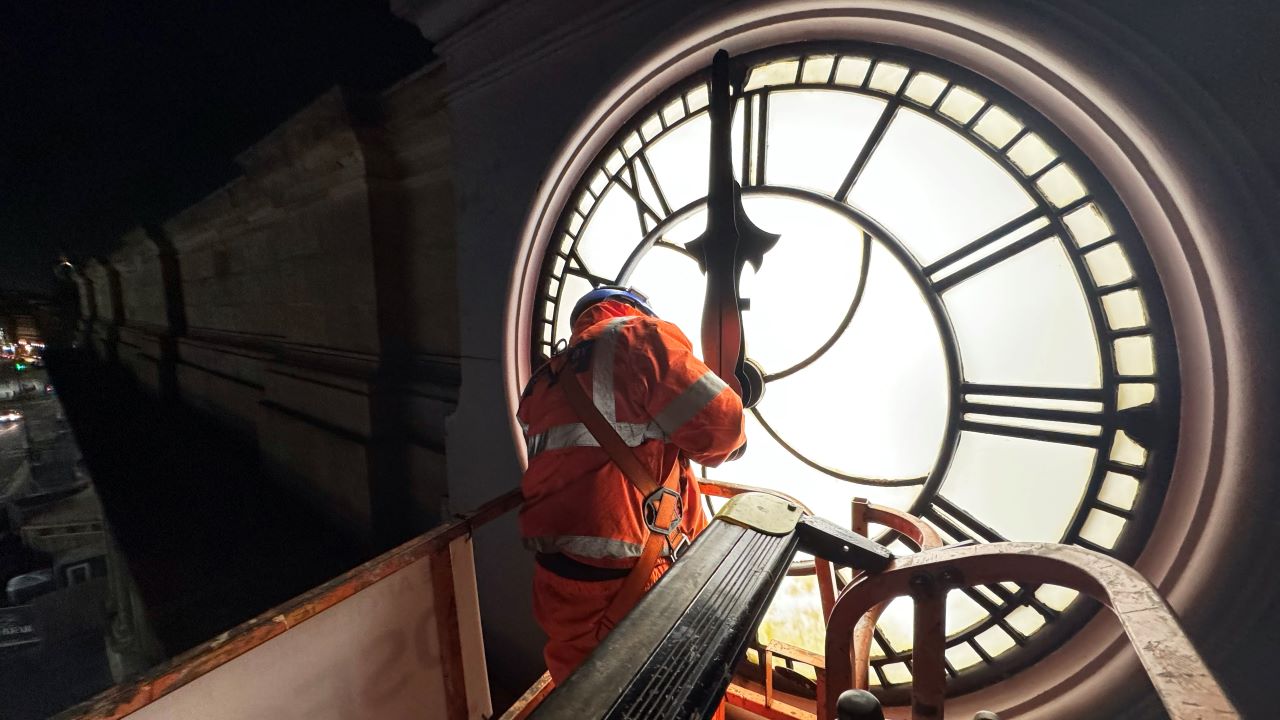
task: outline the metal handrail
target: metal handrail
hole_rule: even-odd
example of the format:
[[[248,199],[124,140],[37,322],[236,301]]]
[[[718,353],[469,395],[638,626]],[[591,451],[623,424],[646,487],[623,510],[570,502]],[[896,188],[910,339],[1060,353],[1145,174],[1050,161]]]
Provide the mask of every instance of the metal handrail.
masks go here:
[[[900,510],[870,503],[864,498],[854,498],[851,505],[851,529],[858,534],[869,537],[869,525],[875,524],[881,525],[901,534],[923,551],[944,547],[944,542],[932,526],[920,518]],[[857,661],[854,672],[854,688],[868,689],[870,674],[870,651],[876,624],[887,605],[887,600],[870,609],[858,622],[853,633]],[[836,601],[834,567],[826,560],[815,558],[813,563],[800,574],[816,574],[824,621],[829,617]],[[780,496],[798,505],[808,514],[812,511],[798,500],[782,492],[722,481],[704,480],[699,484],[705,495],[728,498],[746,492],[764,492]],[[800,661],[815,667],[819,686],[824,684],[825,667],[819,662],[812,662],[808,657],[793,657],[783,648],[776,648],[774,654]],[[761,662],[765,683],[764,705],[771,708],[773,701],[771,663]],[[861,571],[856,571],[851,583],[861,576]]]
[[[945,600],[948,590],[1009,581],[1028,584],[1046,583],[1067,587],[1094,598],[1115,613],[1172,720],[1240,717],[1190,642],[1164,599],[1137,571],[1113,558],[1077,547],[1046,543],[1002,543],[968,546],[953,546],[898,558],[887,572],[859,577],[839,597],[829,617],[825,652],[827,683],[819,689],[818,720],[834,720],[837,698],[853,684],[856,661],[852,630],[870,610],[898,596],[911,596],[915,602],[911,705],[911,720],[942,719],[945,696]]]
[[[852,502],[851,530],[869,538],[869,525],[877,524],[899,533],[917,546],[922,552],[944,546],[944,542],[933,527],[923,519],[897,509],[873,504],[862,498],[855,498]],[[859,620],[853,631],[855,655],[853,688],[868,690],[870,677],[870,651],[877,622],[889,603],[884,601],[871,608]],[[814,563],[824,621],[828,621],[828,636],[831,632],[828,619],[836,602],[834,566],[817,557]],[[827,676],[824,656],[805,652],[803,658],[789,652],[784,643],[784,647],[774,649],[773,654],[799,661],[814,667],[819,698],[826,686]],[[771,670],[766,669],[763,708],[768,711],[774,707],[774,696]],[[863,575],[863,571],[855,570],[851,584]],[[768,668],[769,663],[763,663],[763,667]]]
[[[944,542],[932,526],[920,518],[900,510],[870,503],[864,498],[855,498],[851,505],[851,530],[868,537],[870,524],[881,525],[901,534],[923,551],[944,547]],[[858,622],[853,633],[857,662],[854,669],[854,688],[868,689],[870,674],[870,651],[876,624],[889,602],[885,601],[870,609]],[[829,617],[836,601],[834,567],[826,560],[815,558],[813,562],[799,574],[816,574],[824,622]],[[780,496],[798,505],[807,513],[812,513],[802,502],[781,492],[728,482],[704,480],[700,483],[703,494],[728,498],[746,492],[764,492]],[[820,691],[825,684],[825,668],[820,655],[805,652],[800,656],[789,651],[790,646],[781,644],[771,649],[769,654],[800,661],[814,667]],[[764,658],[761,663],[765,688],[763,707],[772,708],[774,699],[771,662]],[[861,571],[856,571],[851,583],[861,576]]]
[[[867,537],[870,523],[880,524],[902,534],[914,543],[922,552],[942,547],[945,543],[934,529],[925,520],[896,509],[871,504],[861,499],[855,499],[853,505],[852,530]],[[858,661],[854,667],[854,689],[869,689],[870,671],[870,651],[876,624],[888,605],[886,600],[873,607],[860,618],[854,630],[854,644]],[[824,616],[829,618],[835,602],[834,596],[829,604],[824,597],[823,604]],[[851,582],[863,574],[860,570]]]

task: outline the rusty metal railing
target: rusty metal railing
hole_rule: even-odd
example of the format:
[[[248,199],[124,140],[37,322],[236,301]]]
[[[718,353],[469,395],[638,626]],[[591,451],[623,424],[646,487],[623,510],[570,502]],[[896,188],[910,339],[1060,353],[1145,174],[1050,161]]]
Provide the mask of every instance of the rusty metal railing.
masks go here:
[[[547,697],[554,688],[554,683],[548,671],[544,672],[540,678],[506,711],[497,720],[526,720],[543,700]]]
[[[870,611],[897,596],[911,596],[914,601],[913,679],[911,693],[911,720],[942,719],[945,701],[945,601],[948,590],[1009,581],[1030,584],[1052,584],[1067,587],[1094,598],[1114,612],[1172,720],[1200,720],[1208,718],[1238,718],[1236,711],[1188,639],[1165,601],[1138,572],[1111,557],[1072,546],[1044,543],[1005,543],[941,548],[897,559],[888,571],[855,579],[842,593],[829,616],[825,652],[827,683],[820,690],[817,719],[834,720],[836,703],[842,691],[854,685],[856,667],[861,662],[852,631]]]
[[[827,628],[825,654],[818,654],[776,640],[758,648],[764,678],[762,688],[735,676],[726,693],[726,702],[772,720],[836,720],[835,705],[843,690],[868,688],[870,652],[875,624],[889,602],[899,596],[912,596],[915,615],[910,720],[941,720],[945,704],[945,597],[949,590],[1005,582],[1061,585],[1094,598],[1115,612],[1172,720],[1198,720],[1206,718],[1239,718],[1237,713],[1178,624],[1167,604],[1139,573],[1113,558],[1077,547],[1045,543],[1005,543],[944,547],[940,536],[926,521],[904,512],[855,500],[852,509],[852,528],[865,536],[873,523],[898,532],[922,551],[896,559],[889,570],[875,575],[856,574],[837,596],[835,569],[821,558],[794,574],[816,574]],[[772,666],[775,657],[814,668],[817,680],[817,702],[811,709],[789,697],[784,703],[776,696]],[[550,678],[544,675],[500,720],[523,720],[551,690]],[[704,494],[725,498],[761,489],[737,484],[703,481]]]
[[[137,679],[115,687],[56,716],[56,720],[115,720],[142,710],[162,699],[169,703],[174,693],[268,643],[327,611],[338,611],[340,604],[428,558],[430,600],[440,655],[438,672],[442,673],[444,717],[462,719],[474,714],[467,709],[481,699],[486,705],[489,698],[468,697],[452,554],[455,544],[466,542],[475,529],[518,507],[522,497],[517,489],[489,501],[471,513],[460,515],[316,588],[193,649]],[[290,669],[281,668],[276,688],[286,687]],[[473,671],[483,673],[482,665]]]
[[[729,703],[771,717],[792,717],[793,706],[779,707],[774,688],[773,656],[782,657],[789,668],[796,662],[813,668],[820,696],[825,683],[826,670],[823,656],[786,643],[775,641],[760,649],[764,693],[756,693],[740,685],[732,686],[727,696]],[[873,504],[862,498],[855,498],[851,504],[851,527],[854,532],[868,537],[871,524],[879,525],[899,533],[922,551],[943,547],[944,542],[933,527],[920,518],[896,509]],[[862,616],[853,631],[853,642],[857,649],[853,688],[868,689],[870,674],[870,652],[876,624],[887,605],[887,600],[872,608]],[[836,603],[836,569],[826,560],[816,558],[808,567],[801,566],[796,574],[816,575],[824,621],[829,616]],[[703,481],[702,487],[704,494],[721,497],[729,497],[746,492],[776,492],[738,484]],[[783,496],[810,512],[804,505],[793,498]],[[861,576],[861,571],[855,571],[851,584]]]

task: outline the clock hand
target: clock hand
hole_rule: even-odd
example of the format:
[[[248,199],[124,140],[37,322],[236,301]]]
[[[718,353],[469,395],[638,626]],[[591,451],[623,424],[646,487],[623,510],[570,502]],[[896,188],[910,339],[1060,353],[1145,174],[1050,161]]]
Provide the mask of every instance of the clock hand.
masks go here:
[[[742,204],[740,186],[733,177],[731,158],[731,128],[732,112],[728,53],[721,49],[714,57],[711,70],[710,105],[711,135],[707,230],[701,236],[685,246],[699,261],[707,280],[701,331],[704,360],[742,399],[745,407],[755,406],[764,392],[763,375],[758,367],[746,358],[741,312],[743,304],[737,284],[743,267],[748,261],[758,270],[765,254],[776,244],[780,236],[763,231],[748,218]]]

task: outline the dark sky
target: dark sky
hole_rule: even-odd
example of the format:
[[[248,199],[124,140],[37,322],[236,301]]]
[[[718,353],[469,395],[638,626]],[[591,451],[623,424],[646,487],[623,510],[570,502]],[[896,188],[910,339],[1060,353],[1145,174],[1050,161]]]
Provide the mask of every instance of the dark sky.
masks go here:
[[[236,176],[233,157],[335,83],[373,90],[384,88],[428,61],[431,47],[414,26],[391,15],[385,0],[4,0],[0,2],[0,290],[47,289],[52,281],[50,269],[60,246],[77,256],[109,254],[121,234],[135,224],[161,221]]]

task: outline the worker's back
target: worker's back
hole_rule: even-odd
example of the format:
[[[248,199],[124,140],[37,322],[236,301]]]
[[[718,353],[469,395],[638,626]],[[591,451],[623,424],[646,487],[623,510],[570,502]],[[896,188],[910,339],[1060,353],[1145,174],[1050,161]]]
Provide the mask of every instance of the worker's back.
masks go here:
[[[571,406],[561,383],[575,381],[652,477],[660,483],[678,463],[681,480],[679,490],[684,514],[679,527],[692,537],[706,525],[696,481],[686,460],[718,465],[744,442],[741,400],[693,354],[689,340],[675,325],[648,315],[625,302],[605,301],[587,307],[574,321],[574,333],[568,348],[535,374],[525,392],[518,415],[525,429],[530,461],[521,486],[525,499],[520,519],[525,546],[538,553],[539,565],[535,581],[535,609],[552,642],[548,646],[548,664],[554,676],[566,666],[552,658],[559,622],[551,615],[590,616],[590,607],[609,600],[624,574],[618,570],[634,566],[650,533],[643,514],[644,498],[618,467]],[[654,580],[667,567],[665,560],[654,572]]]

